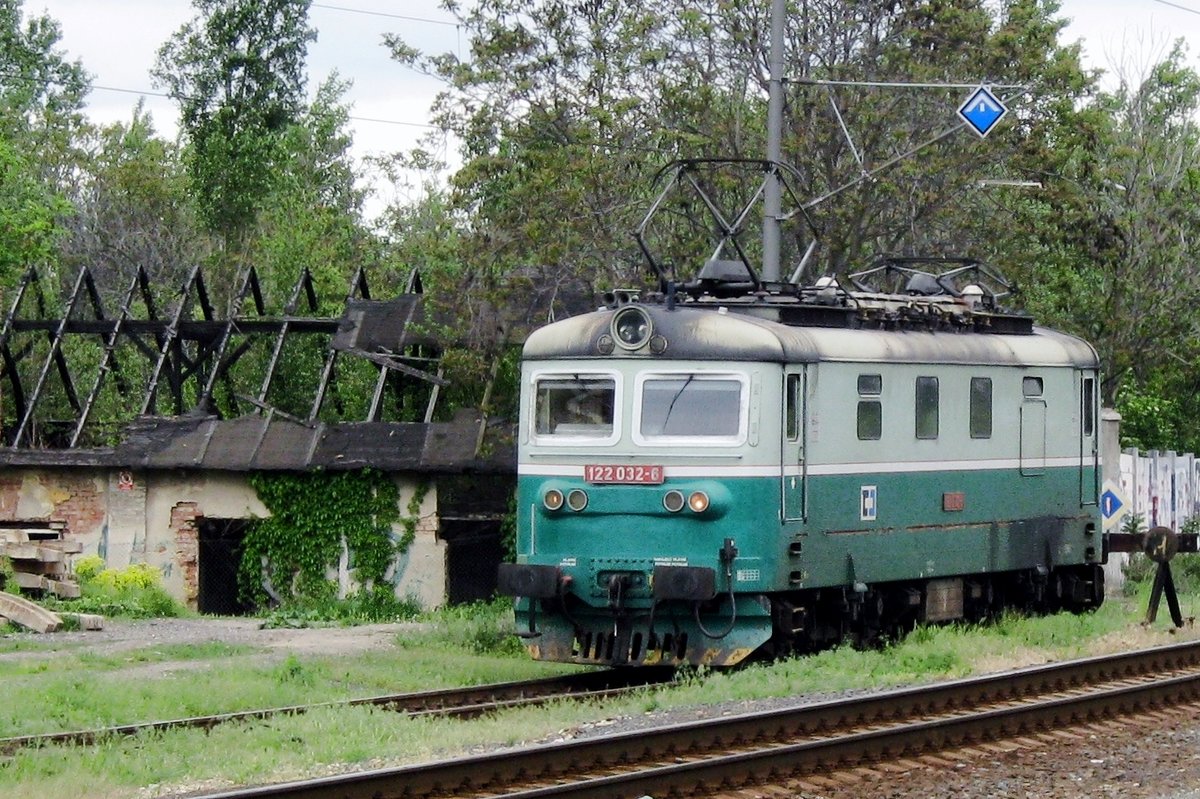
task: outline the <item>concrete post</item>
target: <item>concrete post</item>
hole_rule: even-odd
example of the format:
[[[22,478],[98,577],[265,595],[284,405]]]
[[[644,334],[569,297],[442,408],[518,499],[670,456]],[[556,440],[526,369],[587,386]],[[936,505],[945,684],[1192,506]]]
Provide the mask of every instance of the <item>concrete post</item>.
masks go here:
[[[1102,464],[1102,482],[1109,481],[1116,485],[1120,485],[1120,448],[1119,431],[1121,416],[1114,408],[1103,408],[1101,412],[1100,449]],[[1108,563],[1104,566],[1106,591],[1111,592],[1119,591],[1124,585],[1124,568],[1128,560],[1128,553],[1114,553],[1109,556]]]

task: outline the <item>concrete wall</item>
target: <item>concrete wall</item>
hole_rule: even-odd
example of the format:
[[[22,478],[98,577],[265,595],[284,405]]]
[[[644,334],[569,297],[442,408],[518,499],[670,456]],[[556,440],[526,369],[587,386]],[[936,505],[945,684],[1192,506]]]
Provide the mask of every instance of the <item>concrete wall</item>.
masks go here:
[[[1131,504],[1130,512],[1141,514],[1143,529],[1162,525],[1179,532],[1188,520],[1200,514],[1200,462],[1194,454],[1156,451],[1142,452],[1130,448],[1120,455],[1119,485]]]
[[[447,592],[447,544],[438,537],[439,523],[436,483],[430,481],[417,513],[416,536],[406,552],[400,555],[386,576],[396,587],[397,597],[412,597],[427,609],[439,607],[446,602]],[[403,536],[405,531],[403,520],[408,515],[408,506],[418,489],[417,483],[403,476],[393,475],[400,489],[398,503],[401,510],[401,520],[393,525],[392,539],[399,541]]]
[[[249,483],[248,475],[240,473],[163,471],[146,473],[99,469],[58,469],[9,467],[0,476],[0,520],[65,521],[70,538],[83,543],[83,554],[97,554],[115,569],[134,563],[146,563],[162,570],[166,589],[177,599],[195,609],[198,589],[199,543],[197,520],[203,518],[241,519],[260,518],[269,515]],[[406,552],[399,556],[387,576],[395,586],[397,597],[411,596],[427,608],[440,607],[446,600],[446,543],[438,538],[437,485],[431,482],[417,512],[416,537]],[[393,476],[400,489],[400,516],[407,516],[409,504],[418,488],[416,481],[404,475]],[[354,576],[344,556],[334,574],[343,594],[355,588]],[[402,521],[394,525],[391,536],[398,541],[406,532]]]

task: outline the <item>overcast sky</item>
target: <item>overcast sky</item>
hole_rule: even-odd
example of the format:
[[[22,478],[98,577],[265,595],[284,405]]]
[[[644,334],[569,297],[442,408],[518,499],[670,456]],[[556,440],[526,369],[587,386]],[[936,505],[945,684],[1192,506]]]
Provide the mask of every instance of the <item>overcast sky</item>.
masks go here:
[[[409,43],[431,52],[459,51],[466,46],[450,15],[439,7],[439,0],[332,0],[328,3],[314,2],[309,19],[319,35],[308,56],[310,91],[335,71],[353,83],[349,98],[357,155],[392,152],[413,146],[428,129],[428,108],[440,85],[394,62],[382,44],[383,33],[400,33]],[[127,120],[141,92],[161,134],[174,136],[178,110],[171,101],[156,95],[149,73],[159,46],[193,15],[190,0],[25,0],[26,13],[46,12],[63,26],[62,48],[94,75],[94,88],[89,98],[89,112],[97,122]],[[1062,15],[1072,20],[1066,38],[1083,41],[1088,64],[1106,69],[1115,61],[1129,61],[1134,69],[1165,52],[1173,38],[1182,37],[1200,47],[1200,0],[1062,0]],[[1191,53],[1191,64],[1200,65],[1195,51]]]

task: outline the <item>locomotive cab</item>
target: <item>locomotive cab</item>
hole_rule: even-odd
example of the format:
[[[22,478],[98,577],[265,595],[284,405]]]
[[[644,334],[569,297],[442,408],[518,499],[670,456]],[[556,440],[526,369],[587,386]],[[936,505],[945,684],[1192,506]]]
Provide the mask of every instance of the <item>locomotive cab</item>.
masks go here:
[[[758,474],[778,469],[778,430],[763,430],[763,390],[781,380],[779,364],[686,357],[682,343],[691,342],[709,315],[633,304],[569,321],[547,338],[556,348],[574,330],[589,343],[587,359],[538,357],[540,333],[528,342],[523,370],[518,501],[518,562],[500,567],[499,592],[518,597],[518,621],[528,647],[536,657],[604,663],[699,662],[723,665],[737,662],[771,638],[771,625],[764,572],[779,519],[779,482],[762,480]]]

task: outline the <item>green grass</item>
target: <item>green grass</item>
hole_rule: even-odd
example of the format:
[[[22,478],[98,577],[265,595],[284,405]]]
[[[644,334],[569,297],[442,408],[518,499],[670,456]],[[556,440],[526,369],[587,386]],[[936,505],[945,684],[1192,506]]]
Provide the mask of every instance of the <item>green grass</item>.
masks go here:
[[[213,641],[193,644],[159,645],[107,654],[99,654],[87,651],[85,641],[73,646],[80,651],[68,655],[58,650],[53,657],[43,658],[30,657],[0,661],[0,680],[27,674],[66,673],[78,673],[82,670],[101,672],[125,669],[132,665],[158,663],[171,661],[212,660],[249,654],[264,651],[256,647],[236,645]],[[6,652],[37,653],[50,651],[56,646],[51,642],[25,642],[8,642],[11,646]]]
[[[691,671],[672,689],[648,689],[599,707],[567,703],[507,711],[481,720],[412,719],[368,708],[328,710],[252,724],[222,726],[209,733],[182,731],[111,740],[85,751],[53,748],[18,753],[0,769],[0,796],[142,797],[290,779],[353,767],[367,768],[446,757],[483,744],[515,744],[558,737],[562,731],[595,719],[727,701],[777,696],[818,697],[842,690],[913,684],[1134,646],[1145,646],[1196,636],[1194,629],[1172,636],[1164,617],[1151,629],[1141,627],[1144,600],[1114,600],[1095,613],[1029,619],[1011,616],[980,628],[957,625],[922,628],[887,649],[863,652],[847,648],[727,672]],[[542,676],[571,668],[529,661],[498,633],[507,623],[503,606],[491,605],[425,615],[420,626],[398,637],[394,649],[338,658],[290,656],[264,663],[252,652],[204,645],[176,649],[152,648],[110,657],[72,657],[73,669],[4,676],[7,702],[0,704],[0,726],[33,732],[147,719]],[[129,679],[124,673],[168,653],[192,666],[186,671],[153,679]],[[1198,600],[1185,597],[1185,615],[1196,615]]]
[[[499,679],[526,679],[571,670],[568,666],[532,662],[527,659],[408,647],[347,657],[289,655],[285,660],[246,657],[256,652],[252,647],[197,646],[172,650],[192,657],[176,664],[161,647],[109,655],[71,657],[70,664],[42,659],[0,663],[6,701],[0,704],[0,737],[55,731],[81,729],[168,718],[208,715],[242,710],[310,703],[489,682]],[[129,676],[128,669],[139,665],[169,662],[175,668],[163,676]],[[30,706],[43,708],[40,714],[29,713]]]
[[[0,655],[11,653],[30,653],[86,647],[86,642],[76,642],[64,643],[49,639],[32,640],[26,629],[13,625],[10,631],[0,630],[0,635],[5,635],[5,638],[0,638]],[[12,638],[6,637],[9,635],[17,636]]]

